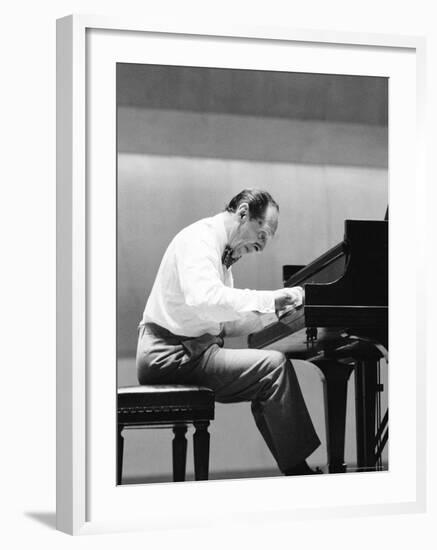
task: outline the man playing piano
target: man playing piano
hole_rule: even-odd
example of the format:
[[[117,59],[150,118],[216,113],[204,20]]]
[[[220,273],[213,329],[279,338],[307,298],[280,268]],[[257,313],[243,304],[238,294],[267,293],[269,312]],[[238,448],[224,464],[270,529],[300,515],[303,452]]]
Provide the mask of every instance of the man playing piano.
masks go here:
[[[293,366],[282,353],[270,350],[244,349],[228,349],[223,347],[223,337],[249,333],[259,330],[277,314],[287,308],[301,306],[304,293],[300,287],[263,291],[234,288],[231,265],[246,254],[262,251],[274,235],[278,225],[279,207],[268,192],[247,188],[234,197],[223,212],[192,224],[177,234],[168,247],[162,260],[140,324],[137,354],[137,371],[140,384],[191,384],[207,386],[214,390],[217,401],[225,403],[250,401],[255,422],[276,461],[281,472],[287,475],[301,475],[314,473],[305,460],[320,444],[305,404]]]

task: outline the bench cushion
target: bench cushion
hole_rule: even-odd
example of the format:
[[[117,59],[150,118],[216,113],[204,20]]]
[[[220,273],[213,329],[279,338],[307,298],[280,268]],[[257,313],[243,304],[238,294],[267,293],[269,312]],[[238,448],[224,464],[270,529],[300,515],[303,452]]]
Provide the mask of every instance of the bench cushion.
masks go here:
[[[200,420],[212,420],[214,416],[214,392],[209,388],[200,386],[182,385],[143,385],[141,386],[131,386],[118,389],[117,407],[118,417],[118,422],[124,424],[144,424],[156,422],[173,422]]]

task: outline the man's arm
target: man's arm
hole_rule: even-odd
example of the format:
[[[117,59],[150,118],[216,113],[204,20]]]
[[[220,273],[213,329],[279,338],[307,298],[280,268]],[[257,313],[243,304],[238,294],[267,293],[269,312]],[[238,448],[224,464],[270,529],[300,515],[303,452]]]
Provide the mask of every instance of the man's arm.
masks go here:
[[[223,336],[228,337],[245,336],[261,330],[266,326],[277,320],[277,316],[273,313],[267,314],[262,314],[255,312],[251,312],[246,314],[238,320],[224,323],[224,329]]]
[[[275,311],[275,300],[273,291],[258,291],[247,289],[239,289],[226,286],[222,280],[222,275],[223,266],[214,244],[209,242],[207,237],[190,238],[191,234],[187,234],[175,241],[175,251],[179,282],[184,295],[186,304],[196,310],[196,314],[206,320],[212,320],[217,322],[236,321],[243,314],[254,311],[261,313],[271,313]]]
[[[247,289],[239,289],[227,286],[222,282],[221,273],[222,268],[221,261],[213,244],[208,242],[207,238],[190,239],[189,233],[175,242],[175,251],[179,281],[185,297],[186,304],[192,307],[201,318],[218,322],[236,321],[241,320],[241,316],[251,312],[264,313],[274,313],[288,306],[299,305],[298,300],[302,301],[301,294],[294,289],[281,289],[274,291],[259,291]]]

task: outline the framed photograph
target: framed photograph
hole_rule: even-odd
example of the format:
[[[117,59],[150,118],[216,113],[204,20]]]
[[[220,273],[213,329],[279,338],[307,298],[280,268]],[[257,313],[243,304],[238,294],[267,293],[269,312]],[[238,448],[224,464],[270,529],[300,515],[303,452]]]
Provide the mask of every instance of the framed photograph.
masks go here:
[[[327,33],[279,28],[157,28],[136,22],[73,15],[58,21],[57,44],[57,282],[57,526],[72,535],[100,531],[210,525],[221,522],[423,511],[426,485],[424,415],[425,364],[423,291],[416,281],[425,268],[419,211],[426,199],[422,146],[424,40],[416,37]]]

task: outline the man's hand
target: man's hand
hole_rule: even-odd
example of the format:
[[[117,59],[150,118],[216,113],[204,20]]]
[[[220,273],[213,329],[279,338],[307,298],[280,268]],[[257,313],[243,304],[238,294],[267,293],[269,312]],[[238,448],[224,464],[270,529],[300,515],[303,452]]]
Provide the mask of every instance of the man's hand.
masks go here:
[[[304,291],[302,287],[293,287],[291,288],[283,288],[275,291],[275,306],[276,314],[279,316],[284,313],[284,310],[296,308],[302,305],[304,297]]]

